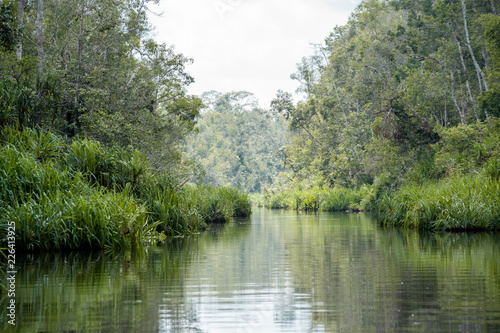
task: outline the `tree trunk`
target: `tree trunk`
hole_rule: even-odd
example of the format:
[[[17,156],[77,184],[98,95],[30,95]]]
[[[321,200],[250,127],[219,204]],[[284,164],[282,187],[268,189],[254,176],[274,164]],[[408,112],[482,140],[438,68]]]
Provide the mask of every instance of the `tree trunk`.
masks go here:
[[[16,54],[16,58],[18,61],[21,60],[23,51],[23,46],[22,42],[21,33],[20,33],[23,27],[24,9],[26,0],[18,0],[18,14],[17,12],[18,18],[17,26],[18,38],[19,38],[17,43]]]
[[[467,73],[467,69],[463,55],[461,46],[454,29],[452,24],[450,22],[450,24],[452,28],[453,36],[457,44],[458,49],[464,74],[467,89],[470,101],[472,105],[476,118],[479,122],[479,117],[476,110],[476,103],[473,97],[470,86],[469,79]],[[481,92],[482,92],[482,88],[480,78],[479,80],[479,87]]]
[[[44,61],[45,59],[43,33],[43,0],[36,0],[37,13],[36,26],[36,42],[38,54],[38,72],[40,77],[40,81],[43,80],[44,74]]]
[[[497,15],[497,11],[494,3],[494,0],[490,0],[491,5],[493,14],[496,15]]]
[[[452,98],[454,102],[455,106],[460,117],[461,124],[464,125],[465,121],[464,122],[465,115],[463,111],[460,108],[457,102],[455,94],[455,84],[454,79],[453,70],[451,70],[450,73],[452,84],[451,88]]]
[[[465,0],[461,0],[462,5],[462,9],[466,39],[466,43],[472,58],[478,77],[480,87],[481,87],[481,83],[483,84],[486,91],[489,91],[488,86],[486,81],[485,76],[478,63],[473,52],[470,41],[468,28],[466,16],[466,7]]]

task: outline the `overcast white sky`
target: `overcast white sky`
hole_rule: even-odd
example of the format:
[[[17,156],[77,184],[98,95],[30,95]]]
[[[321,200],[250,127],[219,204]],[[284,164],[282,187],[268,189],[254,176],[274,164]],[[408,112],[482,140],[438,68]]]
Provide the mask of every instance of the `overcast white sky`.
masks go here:
[[[244,90],[255,94],[259,101],[261,107],[268,108],[278,89],[293,93],[299,84],[289,78],[296,70],[296,64],[301,61],[302,57],[311,55],[313,51],[310,43],[322,43],[336,25],[345,25],[350,14],[362,0],[161,0],[159,6],[150,5],[150,9],[158,13],[164,13],[159,17],[150,14],[150,20],[155,28],[155,38],[158,42],[175,45],[176,51],[194,59],[194,64],[188,67],[188,71],[196,80],[188,89],[189,93],[199,95],[206,91],[213,90],[224,92]]]

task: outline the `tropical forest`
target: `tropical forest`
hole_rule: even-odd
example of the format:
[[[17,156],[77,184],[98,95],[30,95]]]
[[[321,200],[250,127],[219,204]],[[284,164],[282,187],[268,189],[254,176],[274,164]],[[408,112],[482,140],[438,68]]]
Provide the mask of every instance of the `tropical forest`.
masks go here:
[[[208,91],[198,95],[188,93],[196,79],[189,70],[195,59],[155,39],[149,16],[160,0],[2,0],[0,6],[0,310],[2,329],[23,332],[255,332],[395,332],[438,331],[488,332],[500,329],[499,237],[500,223],[500,0],[360,0],[344,25],[337,25],[297,61],[295,73],[288,73],[298,87],[297,91],[277,90],[268,106],[262,106],[253,91]],[[245,7],[250,1],[213,1],[216,8]],[[69,308],[72,315],[64,319],[64,309]]]

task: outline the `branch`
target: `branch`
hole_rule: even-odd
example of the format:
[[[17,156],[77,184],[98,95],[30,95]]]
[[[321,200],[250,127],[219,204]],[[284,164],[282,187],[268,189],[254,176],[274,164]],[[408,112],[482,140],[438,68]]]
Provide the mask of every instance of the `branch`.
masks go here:
[[[382,76],[379,71],[375,68],[371,66],[365,65],[364,66],[364,67],[369,69],[375,72],[382,78]]]
[[[177,186],[174,190],[175,191],[177,191],[183,187],[189,180],[189,178],[185,180]]]

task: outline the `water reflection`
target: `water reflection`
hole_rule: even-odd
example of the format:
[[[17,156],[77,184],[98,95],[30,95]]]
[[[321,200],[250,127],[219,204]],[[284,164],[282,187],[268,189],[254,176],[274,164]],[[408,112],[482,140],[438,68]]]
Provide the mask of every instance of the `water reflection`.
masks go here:
[[[213,226],[202,235],[169,241],[161,246],[151,247],[132,253],[85,253],[30,255],[18,263],[17,290],[16,300],[18,324],[15,329],[20,332],[273,332],[419,332],[425,330],[436,332],[483,332],[500,331],[499,234],[475,234],[423,233],[398,229],[382,229],[366,214],[298,214],[294,212],[257,210],[251,220],[236,221],[224,226]],[[1,293],[0,315],[6,318],[7,294]],[[2,320],[2,331],[8,331],[7,322]]]

